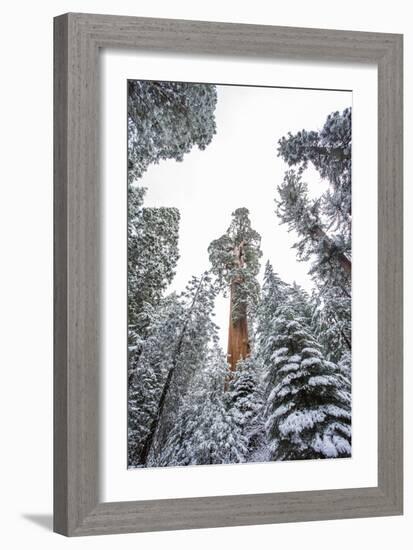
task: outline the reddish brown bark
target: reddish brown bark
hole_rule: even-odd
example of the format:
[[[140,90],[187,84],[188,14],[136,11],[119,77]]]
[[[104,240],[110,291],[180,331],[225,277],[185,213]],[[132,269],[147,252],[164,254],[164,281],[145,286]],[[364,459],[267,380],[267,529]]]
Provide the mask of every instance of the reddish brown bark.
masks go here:
[[[230,315],[229,320],[228,343],[227,359],[230,366],[230,371],[234,372],[236,369],[237,362],[241,359],[248,357],[250,353],[250,349],[248,335],[248,330],[246,306],[240,307],[240,310],[235,321],[232,320],[233,309],[234,285],[239,283],[234,283],[231,285],[230,302]]]
[[[236,320],[233,319],[234,315],[233,309],[236,291],[236,285],[243,284],[242,276],[232,281],[230,288],[230,307],[229,320],[228,343],[227,360],[230,366],[230,377],[236,371],[236,367],[239,360],[244,359],[250,355],[250,348],[248,335],[247,308],[247,304],[238,304],[237,309]],[[236,265],[242,269],[244,266],[244,242],[241,242],[239,246],[235,247],[234,252]],[[227,389],[227,381],[225,389]]]

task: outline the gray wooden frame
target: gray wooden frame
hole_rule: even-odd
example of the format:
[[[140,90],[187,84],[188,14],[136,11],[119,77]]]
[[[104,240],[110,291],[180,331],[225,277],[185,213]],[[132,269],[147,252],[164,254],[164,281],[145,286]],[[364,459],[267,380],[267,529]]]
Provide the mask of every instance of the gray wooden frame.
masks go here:
[[[54,19],[54,116],[54,214],[55,294],[54,329],[54,530],[69,536],[241,525],[402,514],[403,501],[402,392],[402,35],[390,34],[263,26],[82,14],[65,14]],[[378,332],[378,487],[127,502],[101,502],[99,496],[99,264],[99,147],[98,62],[99,50],[105,47],[240,56],[362,62],[378,64],[378,305],[379,309]]]

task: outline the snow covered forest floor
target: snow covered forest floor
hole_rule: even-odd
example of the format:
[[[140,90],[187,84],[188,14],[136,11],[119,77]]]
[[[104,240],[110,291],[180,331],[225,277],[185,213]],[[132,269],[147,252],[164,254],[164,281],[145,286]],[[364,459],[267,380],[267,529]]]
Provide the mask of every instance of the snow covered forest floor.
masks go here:
[[[208,245],[209,269],[192,277],[183,292],[168,292],[179,257],[179,228],[181,213],[174,207],[145,207],[146,190],[140,180],[150,165],[170,158],[182,162],[195,145],[202,151],[213,141],[216,130],[215,110],[219,96],[215,85],[166,82],[128,81],[128,467],[142,467],[237,463],[351,457],[351,108],[329,113],[321,129],[310,129],[283,136],[273,135],[278,144],[273,153],[286,164],[283,181],[274,181],[274,217],[294,233],[297,261],[310,262],[311,292],[282,280],[271,262],[266,262],[263,283],[257,280],[262,261],[261,236],[253,227],[247,205],[239,205],[234,196],[234,210],[226,227],[217,228],[217,238]],[[215,298],[224,295],[229,298],[227,349],[223,351],[214,317]],[[328,189],[318,199],[311,199],[305,178],[308,168],[316,170]]]

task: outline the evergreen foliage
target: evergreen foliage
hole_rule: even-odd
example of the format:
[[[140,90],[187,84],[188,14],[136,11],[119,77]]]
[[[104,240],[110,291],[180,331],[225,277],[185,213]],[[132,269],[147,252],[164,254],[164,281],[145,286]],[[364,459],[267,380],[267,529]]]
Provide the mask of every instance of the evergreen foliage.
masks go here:
[[[294,246],[297,250],[298,260],[305,261],[312,260],[312,268],[310,272],[319,283],[333,284],[345,288],[349,287],[351,276],[351,241],[340,233],[328,235],[326,228],[322,220],[325,214],[322,199],[311,201],[308,197],[308,185],[302,181],[302,174],[289,170],[285,174],[284,181],[278,188],[278,197],[276,201],[277,213],[282,223],[287,224],[290,230],[294,230],[298,235],[299,239]]]
[[[316,340],[312,332],[310,322],[311,317],[306,295],[300,288],[295,286],[290,289],[287,297],[274,311],[274,316],[270,324],[272,335],[264,339],[264,343],[261,353],[266,372],[266,386],[265,427],[272,460],[287,460],[346,457],[351,455],[351,408],[350,383],[338,366],[324,358],[322,346]]]
[[[156,416],[160,398],[173,360],[176,344],[181,328],[180,324],[176,319],[182,319],[184,312],[183,305],[175,294],[163,300],[161,306],[154,307],[145,303],[145,311],[141,314],[145,317],[146,325],[146,333],[144,339],[137,330],[129,330],[128,367],[128,465],[136,467],[143,464],[142,456],[146,440],[149,435],[151,425]]]
[[[180,410],[180,416],[179,420],[172,429],[166,442],[160,463],[161,465],[220,464],[244,462],[247,451],[247,442],[238,423],[231,410],[226,405],[225,395],[223,390],[227,371],[227,365],[224,357],[218,349],[214,348],[207,358],[202,369],[197,373],[191,390],[183,400]]]
[[[237,368],[231,380],[228,391],[228,399],[230,411],[240,429],[241,433],[245,439],[247,450],[246,458],[249,460],[253,453],[262,447],[264,443],[263,421],[262,414],[264,401],[259,367],[256,363],[255,358],[250,357],[237,363]]]
[[[314,293],[313,300],[313,322],[316,335],[325,352],[326,358],[334,362],[340,362],[344,355],[350,355],[351,349],[351,296],[340,287],[334,286],[326,286],[321,293]]]
[[[217,283],[224,292],[233,284],[232,301],[232,315],[234,321],[245,314],[245,304],[250,308],[254,308],[258,302],[259,294],[259,285],[257,279],[262,253],[260,248],[261,238],[258,232],[253,229],[249,217],[249,212],[247,208],[238,208],[232,214],[232,220],[230,226],[224,234],[209,245],[208,250],[212,271],[217,276]]]
[[[179,261],[179,234],[180,212],[175,208],[144,208],[145,189],[137,181],[152,163],[165,159],[181,160],[195,145],[202,150],[210,143],[216,131],[214,115],[217,98],[215,87],[210,85],[163,82],[128,81],[128,456],[128,467],[176,466],[346,457],[351,456],[351,109],[331,114],[320,131],[303,131],[280,138],[277,152],[288,166],[283,180],[277,189],[276,210],[278,217],[296,236],[297,259],[310,263],[314,288],[310,295],[297,285],[284,283],[268,261],[260,289],[261,235],[252,228],[249,211],[245,208],[236,209],[226,232],[208,246],[211,270],[191,279],[182,293],[167,293]],[[218,328],[214,321],[215,300],[219,292],[230,294],[231,312],[229,332],[233,337],[233,345],[226,357],[219,345]],[[306,170],[311,165],[330,186],[316,201],[310,198],[305,180]]]
[[[157,163],[163,159],[174,159],[181,162],[184,156],[196,144],[200,150],[205,149],[210,143],[216,131],[215,118],[215,109],[217,101],[216,89],[214,85],[179,82],[169,82],[134,80],[128,80],[128,176],[130,181],[140,178],[147,169],[150,164]]]
[[[160,401],[162,400],[162,413],[166,405],[172,411],[170,395],[164,395],[165,386],[169,380],[168,390],[184,392],[189,380],[190,369],[180,355],[189,355],[188,337],[194,337],[196,322],[202,325],[199,338],[193,338],[191,343],[202,351],[207,340],[204,333],[211,329],[211,321],[206,322],[199,303],[193,305],[195,310],[188,312],[188,301],[193,290],[190,286],[181,296],[163,296],[173,278],[178,260],[179,212],[176,208],[143,208],[145,189],[133,182],[141,177],[151,163],[157,163],[162,159],[174,159],[178,161],[196,145],[202,150],[210,143],[216,131],[214,113],[217,99],[215,86],[211,85],[163,82],[135,81],[130,80],[128,84],[128,339],[128,465],[133,466],[143,465],[153,447],[154,427],[158,441],[163,436],[159,427]],[[182,385],[171,384],[171,373],[175,373],[178,358],[181,369],[179,375]]]
[[[299,260],[312,262],[310,271],[315,285],[313,304],[314,311],[313,322],[319,339],[325,350],[326,357],[339,363],[343,355],[351,351],[351,108],[340,113],[336,112],[329,115],[321,131],[302,131],[279,139],[278,153],[291,168],[286,171],[282,184],[278,186],[278,196],[276,200],[276,211],[282,223],[287,224],[289,229],[297,234],[298,238],[295,244]],[[305,171],[310,163],[329,184],[328,190],[316,200],[311,200],[308,195],[308,186],[304,181]]]
[[[351,118],[352,112],[351,108],[347,108],[342,113],[334,112],[329,115],[321,131],[311,131],[303,130],[294,135],[289,132],[288,137],[282,137],[279,141],[278,154],[291,166],[298,166],[302,172],[311,163],[323,179],[328,180],[332,186],[323,197],[324,211],[333,229],[341,229],[349,238],[351,226],[351,173],[352,159],[351,155],[352,133]]]
[[[143,201],[146,190],[141,187],[129,185],[128,190],[129,197],[128,202],[128,323],[141,333],[144,329],[146,322],[144,305],[149,304],[153,306],[159,303],[164,292],[174,277],[177,262],[179,258],[178,246],[180,213],[177,208],[143,208]]]
[[[193,277],[184,292],[180,296],[172,295],[163,299],[158,306],[152,307],[148,317],[152,323],[147,327],[145,338],[140,340],[140,346],[129,346],[129,442],[129,466],[151,465],[155,463],[171,427],[173,426],[179,411],[179,404],[189,391],[194,373],[201,369],[211,346],[217,343],[217,328],[213,320],[213,313],[215,290],[209,274],[205,273],[201,278]]]

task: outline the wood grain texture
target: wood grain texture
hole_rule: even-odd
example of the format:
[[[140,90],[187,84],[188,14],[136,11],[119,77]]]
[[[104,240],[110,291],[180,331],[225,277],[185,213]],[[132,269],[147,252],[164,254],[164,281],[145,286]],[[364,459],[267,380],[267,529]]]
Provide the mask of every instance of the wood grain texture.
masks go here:
[[[403,501],[402,394],[402,36],[391,34],[293,28],[80,14],[66,14],[55,19],[54,154],[54,229],[55,277],[54,320],[54,531],[69,536],[271,523],[402,514]],[[336,490],[145,501],[101,503],[99,497],[99,400],[100,246],[99,135],[98,104],[99,79],[98,62],[99,48],[137,48],[148,51],[190,52],[197,55],[220,55],[376,63],[378,67],[379,143],[379,180],[378,275],[379,279],[378,450],[378,487]]]
[[[68,36],[66,22],[62,19],[55,20],[54,35],[55,44],[54,53],[54,206],[54,458],[54,528],[59,532],[67,532],[67,504],[68,486],[67,463],[67,373],[67,234],[65,224],[67,217],[67,106],[67,42]]]
[[[378,64],[378,348],[378,422],[379,426],[378,439],[378,480],[380,488],[402,509],[403,493],[403,175],[403,69],[402,38],[399,37]]]

